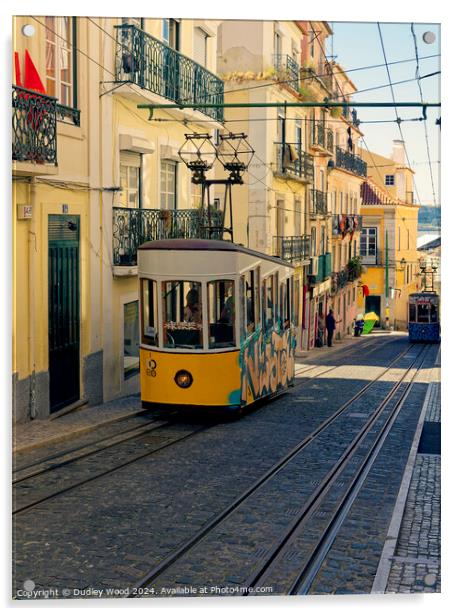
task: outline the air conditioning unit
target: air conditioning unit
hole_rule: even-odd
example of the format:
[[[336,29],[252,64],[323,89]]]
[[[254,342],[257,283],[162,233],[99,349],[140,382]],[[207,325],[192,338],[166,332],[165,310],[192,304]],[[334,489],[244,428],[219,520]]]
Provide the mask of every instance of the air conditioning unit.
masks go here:
[[[318,257],[316,256],[312,256],[314,257],[311,257],[309,273],[310,276],[317,276],[318,274]]]

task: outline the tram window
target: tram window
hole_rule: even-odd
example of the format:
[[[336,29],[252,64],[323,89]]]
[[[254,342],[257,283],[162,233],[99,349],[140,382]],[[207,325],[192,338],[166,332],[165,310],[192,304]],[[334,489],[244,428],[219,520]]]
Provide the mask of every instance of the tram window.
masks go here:
[[[168,281],[162,283],[163,319],[163,343],[166,348],[190,348],[197,349],[203,347],[202,318],[202,295],[200,283],[189,281]]]
[[[265,328],[268,329],[272,328],[274,326],[275,314],[275,304],[274,291],[273,276],[270,276],[265,279],[264,283],[265,289]]]
[[[293,292],[292,315],[292,323],[295,327],[298,322],[298,308],[300,300],[300,285],[299,280],[295,280],[293,284]]]
[[[157,285],[156,281],[147,279],[141,279],[141,293],[142,315],[142,342],[147,345],[158,346],[158,334],[157,323],[158,319],[157,314]]]
[[[416,322],[416,305],[414,304],[409,304],[409,321],[412,322]]]
[[[255,328],[259,321],[259,285],[258,281],[259,277],[259,271],[256,269],[245,273],[244,278],[244,292],[246,304],[245,311],[246,309],[246,334],[249,335],[254,332]]]
[[[235,347],[235,286],[233,280],[216,280],[208,283],[208,303],[209,325],[209,348],[216,348]]]
[[[430,321],[432,323],[437,323],[438,321],[438,312],[437,307],[435,304],[431,304]]]
[[[418,304],[418,308],[417,321],[419,323],[428,323],[429,321],[429,305],[425,304]]]

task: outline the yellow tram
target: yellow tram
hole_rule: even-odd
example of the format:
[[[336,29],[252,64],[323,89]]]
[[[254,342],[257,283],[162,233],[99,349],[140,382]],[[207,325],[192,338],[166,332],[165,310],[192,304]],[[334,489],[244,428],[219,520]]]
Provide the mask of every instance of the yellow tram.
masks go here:
[[[294,292],[293,267],[287,263],[227,241],[207,239],[169,239],[149,242],[140,246],[138,254],[141,322],[140,371],[142,404],[145,408],[173,406],[190,407],[242,408],[263,397],[273,396],[294,383],[295,326],[297,319]]]

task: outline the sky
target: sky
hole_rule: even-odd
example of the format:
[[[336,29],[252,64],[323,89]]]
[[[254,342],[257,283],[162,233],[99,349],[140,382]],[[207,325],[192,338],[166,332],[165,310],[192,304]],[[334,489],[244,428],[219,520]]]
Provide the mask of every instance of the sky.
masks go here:
[[[350,69],[384,64],[384,57],[377,22],[360,23],[344,22],[329,22],[335,34],[329,38],[326,50],[327,55],[334,56],[348,74],[358,90],[389,84],[386,66],[355,71]],[[410,164],[416,173],[414,191],[416,200],[423,205],[440,204],[439,172],[440,168],[440,128],[434,123],[440,115],[440,108],[427,108],[427,140],[423,121],[401,122],[401,127]],[[388,63],[411,59],[415,61],[389,65],[391,81],[413,80],[407,83],[394,85],[395,100],[417,102],[421,100],[416,79],[415,47],[410,23],[380,23],[385,52]],[[384,156],[390,156],[392,149],[392,140],[401,138],[396,122],[370,123],[379,120],[396,120],[395,109],[391,107],[380,109],[358,108],[358,115],[367,148]],[[420,77],[440,70],[440,28],[438,24],[428,24],[414,23],[419,58],[426,56],[438,56],[419,60]],[[440,74],[420,80],[424,102],[440,102]],[[356,93],[352,99],[356,102],[393,102],[390,86],[368,92]],[[422,108],[399,108],[398,115],[402,120],[422,117]],[[423,32],[432,31],[437,39],[431,44],[426,44],[422,38]],[[431,164],[433,183],[431,179],[429,160]],[[429,156],[427,149],[428,138]]]

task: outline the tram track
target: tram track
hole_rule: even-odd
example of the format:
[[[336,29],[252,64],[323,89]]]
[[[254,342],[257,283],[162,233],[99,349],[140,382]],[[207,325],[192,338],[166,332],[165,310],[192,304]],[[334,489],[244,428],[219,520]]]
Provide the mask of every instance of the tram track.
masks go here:
[[[142,453],[122,462],[122,463],[86,478],[72,483],[63,488],[15,508],[12,513],[16,515],[26,512],[43,503],[60,496],[70,491],[103,477],[116,472],[130,465],[151,455],[192,437],[196,434],[212,428],[214,424],[209,425],[200,425],[197,429],[176,438],[158,446],[154,450],[150,450]],[[169,421],[165,426],[158,426],[140,435],[133,436],[123,441],[124,442],[145,436],[147,434],[159,430],[164,427],[168,428],[172,425]],[[104,450],[101,449],[81,457],[88,457],[99,453]],[[16,484],[26,482],[25,478],[18,481]],[[43,474],[50,471],[44,471],[40,474]],[[13,501],[17,500],[13,495]],[[31,479],[36,479],[32,475]],[[49,470],[56,470],[60,467],[56,467],[56,469]],[[106,446],[107,449],[112,446]]]
[[[169,420],[162,421],[155,419],[146,423],[145,425],[129,428],[107,437],[96,439],[77,447],[73,447],[41,458],[32,463],[21,466],[13,470],[13,486],[26,480],[68,465],[115,446],[149,433],[165,426],[175,425]],[[374,350],[375,339],[363,344],[357,349],[347,355],[351,356],[358,353],[363,358]],[[302,376],[315,370],[319,366],[311,366],[303,370],[297,370],[295,377]],[[337,366],[331,366],[309,378],[317,378],[337,368]],[[334,360],[339,353],[347,353],[350,349],[344,348],[335,353]],[[371,347],[370,351],[362,353],[363,348]],[[178,411],[171,411],[171,415],[177,416]],[[294,388],[300,385],[305,381],[301,383],[295,383]],[[269,400],[274,400],[278,396],[274,396]]]
[[[150,434],[175,425],[172,421],[168,420],[161,422],[154,420],[145,426],[130,429],[116,434],[110,437],[95,440],[80,447],[70,449],[40,460],[36,463],[18,468],[12,485],[16,488],[25,482],[55,471],[60,471],[72,464],[99,454],[104,451],[144,437]],[[163,444],[154,449],[132,457],[117,465],[81,480],[72,482],[61,489],[55,491],[21,505],[13,510],[13,516],[28,511],[34,507],[114,472],[176,444],[190,438],[196,434],[214,427],[215,423],[205,425],[200,425],[197,429]],[[338,368],[334,365],[319,373],[307,378],[311,381]],[[390,369],[407,351],[407,348],[393,360],[380,376]],[[349,403],[364,393],[376,379],[369,383],[352,398]],[[367,355],[362,352],[362,345],[350,354],[358,353],[362,357]],[[264,411],[263,406],[251,412],[252,416]],[[374,352],[374,341],[366,346],[372,347],[368,353]],[[24,475],[16,476],[21,471],[30,471]],[[296,387],[306,383],[303,381],[294,385]],[[275,395],[270,401],[276,399]],[[179,414],[175,410],[174,415]],[[333,417],[341,410],[339,409]]]
[[[265,561],[244,584],[245,587],[263,586],[268,584],[274,569],[282,567],[282,561],[314,514],[323,504],[325,499],[329,496],[331,487],[341,479],[346,468],[357,454],[362,458],[332,512],[324,531],[318,538],[307,561],[283,593],[292,595],[307,594],[343,522],[363,484],[401,409],[410,392],[416,376],[427,354],[428,347],[424,347],[404,374],[374,411],[358,434],[349,445],[343,454],[317,487],[268,555]],[[392,406],[371,445],[363,455],[358,453],[364,442],[390,405]],[[415,371],[407,382],[406,380],[411,370]],[[419,362],[419,367],[413,367]]]
[[[348,410],[354,402],[360,398],[391,369],[401,358],[412,350],[413,345],[401,353],[390,363],[388,367],[355,394],[293,448],[265,473],[223,510],[202,526],[200,530],[179,546],[153,568],[133,586],[137,589],[148,587],[163,574],[169,570],[177,561],[188,554],[192,549],[206,538],[215,529],[225,521],[258,490],[272,479],[304,450],[338,418]],[[404,371],[402,377],[396,382],[380,404],[378,408],[385,408],[394,397],[406,377],[425,349],[423,349]],[[257,573],[256,583],[265,570],[268,561],[264,560],[263,571]],[[360,431],[361,439],[353,441],[353,449],[357,448],[363,437]],[[340,469],[346,464],[346,456],[340,462]],[[337,472],[333,475],[328,474],[328,485]],[[375,420],[378,415],[378,410],[371,415]],[[372,427],[375,421],[370,424],[366,434]],[[321,490],[317,489],[315,493],[318,497]],[[139,596],[137,593],[129,596]],[[351,444],[346,451],[350,451]]]

